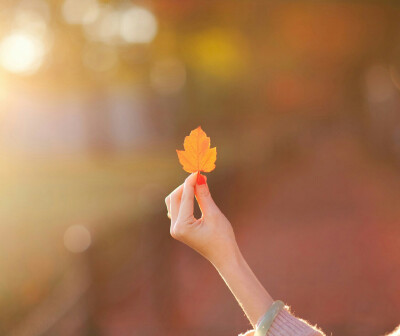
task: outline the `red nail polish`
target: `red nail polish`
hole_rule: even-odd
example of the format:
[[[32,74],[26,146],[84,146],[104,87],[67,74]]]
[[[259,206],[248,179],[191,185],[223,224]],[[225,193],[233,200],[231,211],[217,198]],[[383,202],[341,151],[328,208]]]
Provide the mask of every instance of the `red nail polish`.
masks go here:
[[[198,185],[202,185],[206,183],[206,181],[205,176],[204,176],[199,173],[198,174],[197,179],[197,183]]]

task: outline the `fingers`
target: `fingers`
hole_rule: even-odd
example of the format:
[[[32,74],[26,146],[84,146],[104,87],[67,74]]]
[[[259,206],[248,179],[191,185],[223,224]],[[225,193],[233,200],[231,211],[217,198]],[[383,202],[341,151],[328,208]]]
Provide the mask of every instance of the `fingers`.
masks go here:
[[[178,216],[181,199],[183,188],[183,184],[178,187],[167,197],[166,202],[167,203],[169,203],[169,206],[168,211],[170,215],[171,221],[171,231],[172,231],[175,224]],[[168,204],[167,205],[168,208]]]
[[[195,189],[197,174],[195,173],[193,174],[192,174],[185,180],[182,195],[181,201],[178,218],[178,221],[185,221],[189,218],[193,219],[194,205],[194,199]]]
[[[176,238],[181,234],[178,233],[186,230],[186,224],[192,224],[196,222],[196,219],[193,214],[194,210],[194,196],[197,200],[204,217],[214,212],[219,209],[215,204],[210,194],[206,181],[206,177],[197,173],[194,173],[186,178],[185,182],[173,191],[165,200],[168,211],[168,216],[171,220],[171,224],[170,231],[172,236]]]
[[[201,210],[204,215],[206,215],[217,209],[218,209],[211,196],[208,186],[206,182],[207,180],[205,176],[201,175],[199,179],[202,184],[196,184],[195,192],[196,198],[199,204]]]
[[[165,201],[167,208],[168,212],[168,216],[175,224],[179,211],[181,198],[184,199],[184,204],[182,207],[184,218],[193,214],[193,196],[195,195],[203,214],[207,214],[207,212],[211,212],[213,210],[218,209],[211,196],[208,186],[206,182],[207,178],[203,175],[198,175],[198,173],[193,173],[186,179],[184,184],[175,189],[171,194],[166,197]],[[174,195],[174,200],[173,204],[171,203],[172,197]],[[183,198],[182,194],[186,195]]]
[[[175,223],[178,216],[181,199],[183,189],[183,185],[180,185],[179,187],[174,190],[171,194],[170,203],[170,210],[171,220],[174,224]]]

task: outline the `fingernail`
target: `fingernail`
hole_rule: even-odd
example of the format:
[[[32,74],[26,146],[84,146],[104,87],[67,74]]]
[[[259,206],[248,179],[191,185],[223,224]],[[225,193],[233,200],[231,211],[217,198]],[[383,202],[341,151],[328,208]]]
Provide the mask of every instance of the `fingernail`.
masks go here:
[[[200,174],[198,174],[197,180],[197,184],[200,185],[206,184],[206,180],[205,176],[204,176]]]

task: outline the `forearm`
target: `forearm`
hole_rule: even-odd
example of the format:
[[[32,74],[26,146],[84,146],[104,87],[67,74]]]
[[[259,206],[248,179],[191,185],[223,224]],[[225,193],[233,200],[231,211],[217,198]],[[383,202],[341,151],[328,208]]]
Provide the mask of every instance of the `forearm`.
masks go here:
[[[258,280],[237,248],[236,252],[232,253],[232,257],[227,260],[213,263],[240,305],[246,314],[254,329],[259,320],[267,311],[274,301],[266,290]],[[272,336],[284,335],[293,336],[325,336],[322,332],[305,321],[295,318],[285,307],[276,318],[268,334]],[[249,336],[254,334],[248,333]]]
[[[273,302],[272,298],[258,280],[244,259],[237,246],[231,224],[220,211],[212,199],[207,184],[196,184],[197,174],[192,174],[186,179],[184,184],[173,191],[165,200],[171,222],[170,232],[173,237],[183,242],[197,251],[210,261],[216,268],[228,286],[247,316],[254,328],[261,317],[265,314]],[[306,336],[317,335],[321,336],[320,332],[306,323],[294,317],[286,309],[281,311],[275,319],[269,331],[269,335]],[[195,192],[203,216],[199,220],[193,216]]]
[[[236,248],[234,252],[228,259],[217,262],[212,262],[244,311],[254,328],[259,319],[268,309],[273,302],[273,300],[269,294],[259,281],[248,265],[238,248]]]

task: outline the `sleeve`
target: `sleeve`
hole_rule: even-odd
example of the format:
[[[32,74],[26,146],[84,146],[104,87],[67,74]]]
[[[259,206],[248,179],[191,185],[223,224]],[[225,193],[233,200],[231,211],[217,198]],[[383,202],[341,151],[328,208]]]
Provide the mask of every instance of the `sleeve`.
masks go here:
[[[326,336],[319,329],[309,324],[305,321],[301,319],[297,318],[293,315],[285,308],[279,312],[274,321],[268,331],[267,336]]]

